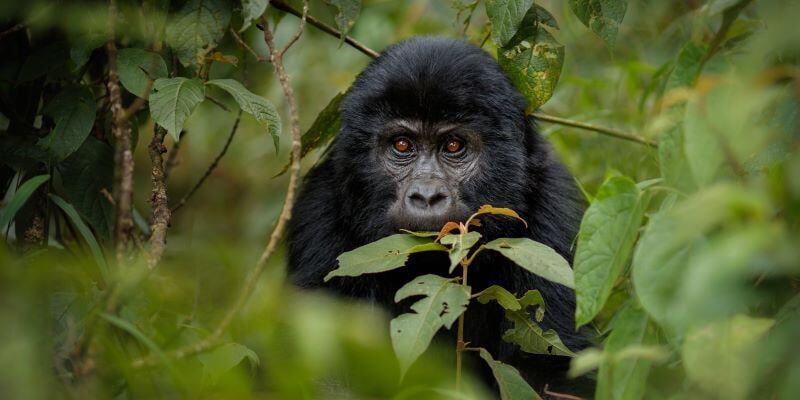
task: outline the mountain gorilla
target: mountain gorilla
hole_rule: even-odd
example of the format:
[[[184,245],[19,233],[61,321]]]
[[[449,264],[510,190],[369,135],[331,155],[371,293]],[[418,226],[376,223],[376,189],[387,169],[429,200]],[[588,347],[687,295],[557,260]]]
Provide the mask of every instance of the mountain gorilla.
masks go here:
[[[505,217],[481,217],[484,240],[500,237],[528,237],[548,245],[570,261],[572,257],[572,246],[582,214],[582,201],[572,178],[525,115],[526,102],[488,53],[465,42],[443,38],[413,38],[390,47],[360,74],[342,103],[342,128],[327,157],[309,173],[296,206],[289,233],[290,270],[293,281],[302,288],[325,287],[344,296],[373,300],[398,313],[407,312],[408,304],[396,305],[393,300],[395,291],[421,273],[447,274],[448,260],[445,252],[415,253],[404,268],[385,273],[352,277],[339,277],[323,284],[323,277],[338,265],[336,259],[340,254],[404,229],[438,231],[446,221],[463,221],[483,204],[513,208],[529,225]],[[587,346],[586,337],[575,331],[574,316],[575,300],[572,290],[533,275],[493,252],[482,252],[471,265],[469,283],[475,293],[495,283],[519,295],[530,289],[540,289],[547,305],[543,328],[556,330],[565,344],[575,352]],[[471,304],[466,318],[465,337],[473,346],[486,347],[495,358],[514,365],[536,387],[558,387],[570,360],[564,357],[529,355],[501,338],[510,325],[498,304]]]

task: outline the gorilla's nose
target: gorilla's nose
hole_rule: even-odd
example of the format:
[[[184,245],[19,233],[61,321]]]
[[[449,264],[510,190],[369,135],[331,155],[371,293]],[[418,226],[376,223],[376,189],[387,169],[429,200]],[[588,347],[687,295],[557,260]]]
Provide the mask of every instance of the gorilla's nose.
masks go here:
[[[423,210],[430,212],[442,212],[448,209],[451,201],[447,188],[444,183],[437,180],[426,180],[412,183],[407,192],[406,203],[409,208],[422,211]]]

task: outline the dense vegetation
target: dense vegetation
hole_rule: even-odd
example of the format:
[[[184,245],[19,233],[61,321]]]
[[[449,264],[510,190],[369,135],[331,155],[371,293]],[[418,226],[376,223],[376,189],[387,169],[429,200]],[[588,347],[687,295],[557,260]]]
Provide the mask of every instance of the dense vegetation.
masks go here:
[[[492,53],[527,100],[545,135],[574,174],[589,204],[577,241],[573,275],[539,247],[520,266],[575,287],[578,303],[576,322],[597,332],[598,347],[574,354],[517,310],[531,306],[547,313],[547,298],[495,289],[472,297],[502,304],[521,325],[504,336],[531,353],[554,351],[573,357],[571,373],[597,379],[596,398],[795,398],[800,395],[800,202],[800,37],[795,32],[800,3],[774,0],[650,1],[598,0],[582,1],[484,0],[451,2],[206,0],[173,1],[36,1],[0,5],[0,113],[0,226],[4,240],[0,255],[0,386],[8,398],[98,397],[431,398],[484,398],[492,394],[468,377],[455,391],[456,357],[451,342],[407,348],[389,333],[389,316],[371,307],[297,290],[285,282],[282,238],[302,172],[313,166],[338,130],[338,102],[357,72],[383,47],[407,37],[429,33],[463,37]],[[469,223],[455,235],[412,239],[451,253],[452,266],[469,261]],[[530,398],[533,394],[512,369],[481,353],[495,372],[503,398]],[[429,277],[449,289],[459,304],[468,302],[455,280]],[[339,273],[362,259],[341,259]],[[458,315],[450,314],[436,328],[452,326]],[[507,242],[491,249],[502,253],[513,247]]]

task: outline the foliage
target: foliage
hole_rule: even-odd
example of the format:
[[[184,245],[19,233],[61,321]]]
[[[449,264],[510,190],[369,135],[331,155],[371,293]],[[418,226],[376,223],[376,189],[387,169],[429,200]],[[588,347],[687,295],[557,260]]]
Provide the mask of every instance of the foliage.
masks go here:
[[[568,1],[492,1],[412,2],[310,1],[309,14],[341,31],[335,38],[309,27],[285,58],[305,127],[301,154],[309,168],[338,133],[341,96],[368,59],[341,42],[350,34],[364,47],[379,49],[408,36],[426,34],[459,35],[492,53],[537,115],[561,114],[577,121],[540,123],[540,130],[575,175],[589,202],[576,243],[574,272],[551,250],[530,240],[502,239],[485,244],[473,228],[485,221],[454,221],[438,233],[400,233],[344,254],[329,278],[400,269],[413,252],[448,251],[452,276],[422,276],[398,292],[398,299],[417,297],[411,311],[391,321],[373,308],[296,290],[285,282],[281,249],[262,270],[246,271],[280,208],[286,179],[265,179],[278,173],[289,159],[291,140],[280,140],[288,111],[281,103],[261,30],[270,30],[281,44],[290,38],[299,21],[280,10],[303,8],[300,1],[213,0],[114,2],[36,0],[1,5],[0,134],[0,225],[5,244],[0,250],[0,324],[15,328],[0,333],[0,385],[8,398],[100,397],[431,398],[484,398],[492,396],[466,376],[458,394],[452,390],[454,355],[431,341],[436,332],[468,317],[471,300],[499,303],[512,325],[503,338],[530,353],[573,355],[573,375],[595,372],[597,399],[680,398],[797,398],[800,393],[800,352],[795,351],[800,328],[800,189],[798,60],[797,3],[774,0],[685,2]],[[540,329],[547,302],[536,289],[520,295],[497,286],[472,294],[462,275],[477,252],[496,251],[530,272],[575,288],[577,324],[597,332],[597,346],[574,356],[553,332]],[[537,395],[512,367],[496,361],[487,351],[463,346],[462,351],[476,351],[494,373],[502,399],[531,398]],[[170,231],[166,255],[153,271],[141,262],[160,223]],[[209,177],[206,186],[164,225],[166,197],[189,191],[199,176]],[[120,211],[129,203],[131,249],[119,257]],[[238,129],[237,108],[244,112],[239,135],[223,161],[216,151]],[[656,148],[619,140],[619,130],[656,143]],[[514,216],[513,211],[488,207],[478,212]],[[130,193],[120,178],[130,166]],[[594,125],[588,132],[574,128],[584,121]]]

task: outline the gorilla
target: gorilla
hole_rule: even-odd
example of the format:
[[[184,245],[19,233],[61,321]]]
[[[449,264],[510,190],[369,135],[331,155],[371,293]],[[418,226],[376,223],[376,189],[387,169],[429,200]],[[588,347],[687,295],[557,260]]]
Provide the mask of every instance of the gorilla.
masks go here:
[[[483,204],[513,208],[528,224],[502,217],[482,217],[481,233],[486,241],[499,237],[528,237],[549,246],[570,261],[584,205],[573,178],[537,131],[533,120],[525,117],[526,101],[487,52],[463,41],[433,36],[406,40],[390,47],[361,73],[341,103],[341,129],[324,159],[309,173],[300,192],[288,235],[290,277],[296,285],[305,288],[325,288],[343,296],[372,300],[397,314],[407,312],[408,304],[398,305],[392,300],[397,289],[425,272],[447,276],[447,255],[442,252],[415,253],[404,268],[379,274],[335,278],[324,284],[323,277],[337,266],[338,255],[404,229],[438,231],[446,221],[463,221]],[[471,265],[469,282],[474,294],[495,283],[519,295],[531,289],[539,289],[547,303],[543,329],[554,329],[569,348],[576,352],[590,345],[586,335],[574,329],[575,296],[572,290],[527,272],[494,252],[482,252]],[[465,337],[473,346],[486,348],[497,359],[515,366],[534,387],[564,388],[569,358],[526,354],[517,346],[503,341],[502,334],[511,327],[499,305],[473,303],[466,314]]]

